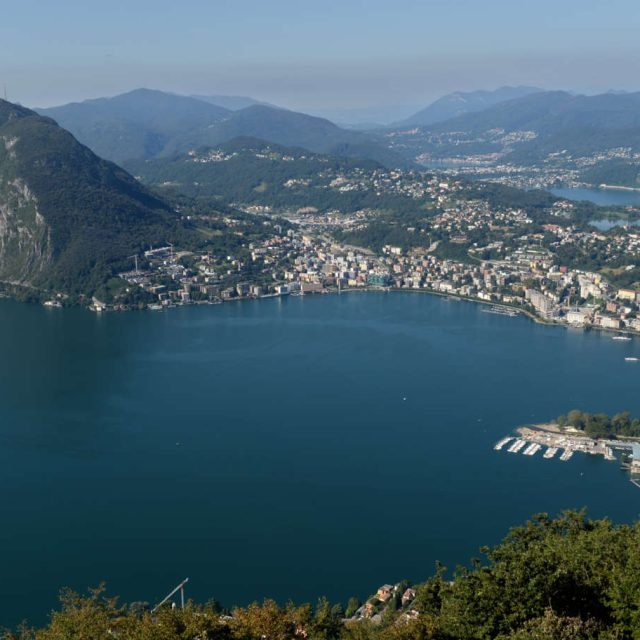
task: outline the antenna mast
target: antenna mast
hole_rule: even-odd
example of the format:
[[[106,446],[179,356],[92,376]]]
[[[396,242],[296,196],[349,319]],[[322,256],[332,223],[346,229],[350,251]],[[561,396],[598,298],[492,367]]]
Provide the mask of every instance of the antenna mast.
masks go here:
[[[184,609],[184,603],[185,605],[184,596],[184,587],[190,579],[186,578],[176,587],[159,603],[152,609],[151,613],[153,613],[161,606],[166,602],[178,591],[180,591],[181,601],[181,608]]]

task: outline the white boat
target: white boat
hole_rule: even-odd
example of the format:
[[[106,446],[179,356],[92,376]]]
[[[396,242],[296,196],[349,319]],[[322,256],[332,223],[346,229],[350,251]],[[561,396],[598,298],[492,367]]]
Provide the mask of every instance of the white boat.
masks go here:
[[[630,362],[635,362],[639,361],[639,358],[637,357],[625,357],[625,361]]]
[[[631,339],[632,338],[628,336],[624,336],[620,335],[621,336],[613,336],[612,340],[623,341],[630,341]]]
[[[494,445],[494,450],[500,450],[509,442],[514,438],[511,437],[508,437],[504,438]]]
[[[533,443],[524,451],[524,455],[531,456],[535,455],[541,448],[541,445],[537,443]]]
[[[526,441],[522,439],[518,439],[509,447],[508,452],[513,453],[517,453],[525,446],[526,442]]]

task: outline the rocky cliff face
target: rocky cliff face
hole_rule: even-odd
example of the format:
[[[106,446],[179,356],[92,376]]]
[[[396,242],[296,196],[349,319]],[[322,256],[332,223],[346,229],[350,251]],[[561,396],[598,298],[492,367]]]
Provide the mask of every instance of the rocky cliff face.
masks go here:
[[[39,210],[37,198],[24,181],[15,175],[15,167],[16,153],[14,148],[19,138],[3,136],[1,140],[4,144],[0,148],[0,165],[3,169],[0,179],[0,279],[18,284],[29,284],[51,265],[53,257],[50,229]]]
[[[168,237],[177,223],[176,218],[168,206],[145,189],[120,167],[99,158],[53,121],[24,108],[0,100],[0,281],[32,286],[86,293],[117,271],[123,261],[148,243],[155,243]]]

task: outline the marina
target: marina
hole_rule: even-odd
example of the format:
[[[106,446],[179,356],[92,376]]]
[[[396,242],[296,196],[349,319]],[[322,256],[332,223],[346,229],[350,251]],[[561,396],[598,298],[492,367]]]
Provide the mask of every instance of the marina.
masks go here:
[[[519,315],[517,311],[511,308],[494,305],[489,308],[482,309],[482,313],[489,313],[498,315],[502,315],[512,317]]]
[[[508,443],[512,440],[513,440],[513,437],[505,437],[497,443],[494,447],[494,449],[499,451],[500,450]]]
[[[130,601],[161,598],[178,577],[190,575],[191,596],[203,600],[218,593],[225,603],[247,604],[268,594],[285,603],[292,593],[313,602],[323,593],[337,602],[370,590],[394,563],[398,578],[440,560],[450,566],[477,553],[478,541],[496,544],[510,527],[536,514],[586,506],[590,515],[624,523],[637,516],[639,489],[603,457],[576,455],[564,464],[554,437],[579,440],[578,434],[524,436],[513,428],[567,411],[567,404],[640,413],[637,365],[624,363],[624,355],[637,355],[629,345],[592,332],[576,332],[481,312],[478,305],[446,302],[438,296],[380,294],[294,297],[176,308],[170,313],[93,314],[77,309],[57,309],[0,301],[0,343],[4,365],[0,370],[0,471],[3,483],[1,548],[3,624],[14,624],[55,607],[59,590],[71,574],[78,590],[105,579],[111,591]],[[344,500],[344,494],[379,496],[389,509],[353,510]],[[507,449],[519,438],[543,445],[534,456],[508,454]],[[400,561],[389,536],[400,536],[415,551]],[[382,446],[389,424],[398,424],[394,446]],[[28,603],[23,595],[35,582],[41,590]],[[290,549],[300,549],[300,563],[290,564]],[[552,460],[542,457],[550,446],[558,448]],[[275,400],[286,394],[286,410]],[[381,368],[380,355],[393,354]],[[229,566],[220,549],[235,560]],[[356,417],[344,413],[357,405]],[[452,526],[464,534],[451,536]]]
[[[579,452],[602,457],[607,461],[617,461],[616,451],[621,454],[622,467],[631,469],[631,480],[637,485],[635,474],[640,467],[640,443],[630,438],[626,439],[615,439],[591,438],[580,431],[571,427],[563,429],[555,424],[535,425],[520,427],[516,430],[518,437],[510,436],[503,438],[494,445],[494,450],[500,451],[513,440],[507,450],[510,453],[521,453],[526,456],[532,457],[542,449],[546,447],[542,457],[546,459],[553,459],[562,450],[558,459],[562,462],[568,462],[575,453]]]
[[[523,453],[525,455],[532,456],[536,454],[542,447],[538,444],[536,443],[532,443],[528,446],[527,446]]]

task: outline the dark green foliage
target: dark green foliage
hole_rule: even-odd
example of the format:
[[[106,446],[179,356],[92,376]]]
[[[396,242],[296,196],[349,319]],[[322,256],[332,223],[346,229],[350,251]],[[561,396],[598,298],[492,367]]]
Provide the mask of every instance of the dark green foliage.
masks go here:
[[[345,617],[349,618],[353,616],[359,608],[361,606],[361,602],[359,598],[355,597],[351,597],[348,601],[347,606],[345,613]]]
[[[359,158],[351,158],[313,153],[300,148],[289,148],[262,140],[242,137],[216,146],[214,150],[236,155],[222,162],[196,162],[188,155],[144,161],[129,162],[124,165],[144,182],[158,189],[169,182],[171,189],[192,197],[218,197],[221,202],[268,206],[276,208],[297,208],[313,206],[322,211],[336,210],[350,212],[368,208],[391,209],[400,211],[415,210],[417,205],[412,198],[383,193],[379,195],[372,189],[342,192],[320,186],[328,181],[318,177],[324,172],[350,171],[356,169],[371,171],[382,168],[376,161]],[[284,183],[290,180],[308,179],[311,184],[285,188]],[[196,153],[202,158],[212,149],[200,148]],[[283,160],[282,155],[292,159]]]
[[[389,215],[372,221],[360,228],[348,231],[337,231],[333,234],[339,242],[355,246],[367,248],[379,253],[385,245],[397,246],[407,250],[418,247],[428,248],[430,241],[428,234],[407,230],[407,224],[401,224],[395,220],[393,216]]]
[[[493,208],[521,208],[534,215],[542,213],[560,199],[549,192],[538,190],[528,191],[490,182],[470,183],[464,193],[465,199],[481,199],[488,202]]]
[[[445,578],[445,570],[439,566],[435,576],[417,588],[416,600],[406,609],[395,610],[399,603],[382,607],[382,620],[377,624],[366,619],[343,621],[341,608],[332,606],[323,597],[314,608],[289,604],[283,607],[270,600],[234,610],[229,617],[220,617],[219,605],[198,606],[191,603],[183,610],[164,608],[155,614],[140,606],[122,607],[100,589],[91,591],[87,597],[64,591],[61,610],[53,613],[49,625],[37,631],[25,627],[6,636],[7,640],[65,640],[116,637],[126,640],[160,639],[165,640],[257,640],[261,638],[288,640],[306,637],[312,640],[594,640],[640,638],[640,525],[614,525],[608,520],[588,520],[582,512],[567,512],[554,520],[541,513],[523,526],[512,529],[503,542],[493,548],[485,548],[486,563],[474,562],[471,568],[459,568],[451,580]]]
[[[440,241],[434,253],[435,256],[444,260],[450,260],[468,264],[478,264],[479,261],[471,257],[468,252],[469,246],[465,244],[459,244],[450,242],[446,241]]]
[[[122,169],[97,157],[51,120],[2,102],[0,136],[7,140],[15,141],[9,150],[0,149],[0,204],[3,196],[9,198],[16,179],[27,186],[47,229],[32,253],[37,256],[40,250],[41,259],[22,260],[20,271],[16,269],[13,279],[41,287],[76,293],[90,293],[102,284],[116,271],[128,267],[128,257],[153,243],[157,243],[182,232],[178,217],[167,204],[149,192]],[[22,224],[30,227],[35,235],[39,229],[23,200],[14,199],[12,218],[22,217]],[[16,247],[11,255],[5,255],[5,264],[0,266],[5,279],[12,279],[12,261],[21,262],[19,251],[25,247]]]
[[[640,418],[631,418],[630,412],[623,412],[610,416],[603,413],[593,414],[576,410],[572,410],[566,415],[561,416],[556,420],[561,427],[569,426],[583,431],[588,435],[595,438],[602,437],[614,437],[618,436],[629,437],[640,437]]]
[[[581,179],[589,183],[597,185],[603,184],[629,187],[636,188],[640,188],[640,164],[626,160],[617,159],[599,163],[581,173]]]

